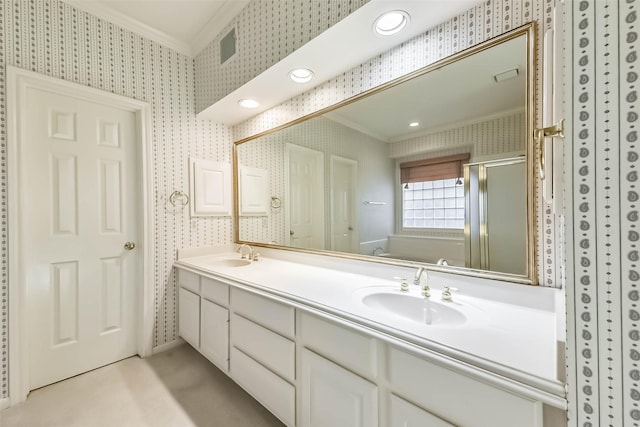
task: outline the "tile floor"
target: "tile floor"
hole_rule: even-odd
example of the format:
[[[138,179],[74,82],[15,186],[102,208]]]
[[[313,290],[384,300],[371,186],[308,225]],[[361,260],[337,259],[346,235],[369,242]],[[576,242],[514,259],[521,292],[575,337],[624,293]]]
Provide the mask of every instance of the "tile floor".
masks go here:
[[[258,427],[283,426],[278,420],[212,364],[188,345],[183,345],[145,359],[133,357],[31,392],[26,402],[0,412],[0,426],[5,427],[203,427]]]

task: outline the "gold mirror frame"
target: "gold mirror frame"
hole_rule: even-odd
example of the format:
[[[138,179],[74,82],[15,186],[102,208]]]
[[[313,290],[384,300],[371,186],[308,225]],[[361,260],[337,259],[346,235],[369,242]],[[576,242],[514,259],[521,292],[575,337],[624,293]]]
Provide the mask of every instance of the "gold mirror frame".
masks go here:
[[[401,266],[415,267],[427,265],[430,270],[537,286],[537,252],[536,193],[535,142],[533,136],[535,125],[536,108],[535,101],[537,50],[536,23],[532,22],[457,53],[408,74],[366,91],[346,100],[271,129],[234,142],[233,150],[234,196],[234,242],[240,244],[248,244],[253,246],[324,255]],[[526,35],[526,56],[527,72],[526,81],[525,126],[527,138],[526,145],[526,184],[527,192],[526,196],[527,212],[526,255],[527,274],[521,275],[453,266],[440,266],[432,264],[366,255],[315,249],[306,249],[256,242],[240,241],[239,218],[238,146],[247,142],[314,118],[422,75],[428,73],[492,47],[523,35]]]

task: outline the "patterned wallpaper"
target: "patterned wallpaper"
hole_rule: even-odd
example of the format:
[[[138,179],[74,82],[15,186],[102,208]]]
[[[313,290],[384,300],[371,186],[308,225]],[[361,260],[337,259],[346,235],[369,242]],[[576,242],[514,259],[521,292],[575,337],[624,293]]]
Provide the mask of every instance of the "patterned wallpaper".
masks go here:
[[[533,21],[538,22],[538,56],[541,57],[542,38],[546,29],[551,27],[554,0],[523,1],[519,0],[487,0],[478,6],[366,62],[288,101],[233,127],[233,138],[238,140],[261,132],[332,105],[372,88],[430,64],[438,60]],[[556,280],[556,258],[554,254],[555,243],[553,238],[556,219],[550,210],[539,211],[536,219],[538,226],[539,281],[542,286],[561,286]],[[541,69],[538,62],[538,82],[536,94],[536,105],[540,105]],[[537,187],[536,194],[538,205],[542,206],[541,193]],[[538,109],[535,117],[540,117],[542,112]]]
[[[260,0],[249,3],[243,10],[220,34],[216,39],[195,58],[196,82],[198,89],[196,96],[196,111],[200,112],[258,75],[369,1],[368,0]],[[237,44],[237,54],[221,65],[220,62],[220,41],[235,25]]]
[[[568,231],[567,274],[568,334],[568,377],[571,426],[640,426],[640,293],[638,288],[640,277],[638,243],[640,236],[638,228],[638,161],[640,154],[638,143],[638,22],[639,1],[594,0],[569,2],[568,39],[572,55],[568,52],[571,90],[566,100],[572,110],[567,137],[571,168],[567,172],[572,184],[570,201],[572,225]]]
[[[230,218],[200,218],[189,221],[189,209],[173,210],[167,200],[168,195],[176,189],[188,192],[187,158],[194,157],[227,162],[231,161],[231,131],[225,126],[195,119],[195,89],[193,60],[149,40],[73,8],[57,0],[0,0],[0,297],[0,398],[7,397],[8,376],[7,253],[7,201],[6,66],[11,65],[148,102],[152,105],[152,147],[155,170],[153,184],[156,203],[153,208],[156,221],[155,241],[155,347],[177,339],[176,320],[176,285],[172,270],[177,248],[227,243],[232,240],[232,223]]]
[[[568,154],[569,209],[567,249],[568,371],[570,425],[582,427],[640,425],[640,359],[638,243],[637,147],[638,0],[566,1],[573,14],[566,27],[573,55],[568,55],[570,76],[568,102],[573,109],[567,134]],[[151,102],[153,109],[153,154],[156,161],[155,186],[157,227],[156,250],[156,346],[175,339],[175,282],[170,272],[175,248],[231,241],[231,222],[224,219],[199,219],[191,223],[186,212],[170,212],[165,199],[173,189],[187,190],[186,159],[190,156],[228,161],[232,136],[227,128],[196,120],[193,62],[177,53],[53,0],[0,0],[0,397],[7,397],[7,221],[6,96],[5,65],[12,65]],[[486,3],[268,112],[233,128],[233,139],[251,135],[332,104],[429,63],[441,57],[535,19],[544,28],[550,24],[552,0],[494,0]],[[543,252],[544,284],[554,284],[548,269],[556,269]],[[545,236],[551,228],[546,223],[554,220],[547,211],[539,220]],[[546,236],[540,248],[553,247]],[[278,45],[277,38],[270,38],[267,45]],[[277,17],[286,16],[280,8]],[[250,15],[258,21],[263,15]]]
[[[416,154],[427,151],[430,153],[429,157],[436,157],[441,155],[454,154],[461,152],[470,152],[472,157],[471,162],[476,161],[480,157],[488,157],[503,153],[525,154],[525,121],[524,112],[517,112],[493,119],[425,135],[394,143],[389,145],[389,155],[393,158],[398,158],[404,161],[415,160],[419,158],[413,158]]]

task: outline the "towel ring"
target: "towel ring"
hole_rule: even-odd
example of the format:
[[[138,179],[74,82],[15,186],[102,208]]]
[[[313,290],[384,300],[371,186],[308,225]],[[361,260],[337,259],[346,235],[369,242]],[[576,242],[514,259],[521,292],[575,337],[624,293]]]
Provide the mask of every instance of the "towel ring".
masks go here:
[[[189,195],[181,191],[177,190],[176,189],[169,197],[169,201],[175,208],[176,204],[176,199],[180,198],[181,202],[179,206],[183,208],[188,205],[190,200]]]

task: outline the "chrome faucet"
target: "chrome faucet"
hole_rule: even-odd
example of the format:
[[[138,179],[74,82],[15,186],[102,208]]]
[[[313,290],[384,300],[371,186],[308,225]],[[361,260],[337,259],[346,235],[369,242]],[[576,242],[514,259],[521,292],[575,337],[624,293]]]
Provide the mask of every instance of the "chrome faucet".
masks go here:
[[[441,258],[437,261],[437,265],[440,266],[447,266],[449,265],[445,258]]]
[[[247,244],[241,244],[238,249],[237,252],[241,254],[241,259],[245,259],[252,260],[254,259],[253,251],[252,247]],[[246,249],[244,248],[248,249],[248,254],[246,255],[244,254],[243,249]]]
[[[421,286],[422,294],[425,297],[430,297],[430,290],[428,282],[428,271],[426,267],[419,267],[414,277],[413,281],[414,285]],[[424,281],[421,280],[424,275]]]

